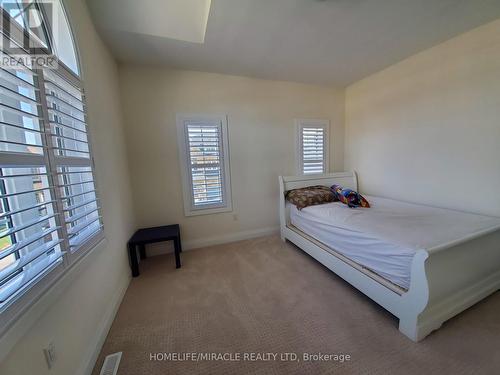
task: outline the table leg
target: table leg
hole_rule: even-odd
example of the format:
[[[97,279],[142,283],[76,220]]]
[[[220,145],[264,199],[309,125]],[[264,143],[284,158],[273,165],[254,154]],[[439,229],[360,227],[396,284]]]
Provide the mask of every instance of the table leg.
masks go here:
[[[139,245],[140,259],[143,260],[147,258],[145,249],[145,245],[144,244],[141,244]]]
[[[180,230],[179,228],[178,238],[179,242],[178,246],[179,244],[179,252],[182,253],[181,239]]]
[[[176,267],[177,269],[181,267],[180,254],[181,248],[180,239],[181,238],[177,237],[175,238],[174,239],[174,243],[175,257]]]
[[[134,244],[130,243],[129,242],[128,247],[130,260],[132,272],[132,276],[135,277],[139,276],[139,268],[136,250],[136,246]]]

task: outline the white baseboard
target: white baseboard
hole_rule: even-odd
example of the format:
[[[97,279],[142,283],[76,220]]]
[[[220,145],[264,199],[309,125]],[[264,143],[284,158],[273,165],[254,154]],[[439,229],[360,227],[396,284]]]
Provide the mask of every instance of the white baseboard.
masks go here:
[[[254,230],[243,231],[216,236],[199,239],[183,241],[182,245],[183,249],[188,250],[234,242],[249,239],[261,237],[280,233],[279,232],[279,226],[271,227]]]
[[[115,317],[121,302],[127,289],[131,279],[127,277],[127,280],[113,295],[109,302],[109,306],[96,330],[94,338],[89,344],[87,350],[84,354],[80,365],[78,369],[75,373],[77,375],[90,375],[92,372],[101,350]]]

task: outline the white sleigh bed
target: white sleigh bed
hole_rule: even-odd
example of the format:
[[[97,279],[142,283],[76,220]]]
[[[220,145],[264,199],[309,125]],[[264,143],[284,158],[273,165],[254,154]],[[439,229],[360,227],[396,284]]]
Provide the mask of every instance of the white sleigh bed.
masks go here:
[[[435,232],[434,241],[428,240],[420,243],[429,245],[413,249],[412,253],[402,251],[404,263],[407,258],[408,278],[392,278],[377,268],[377,263],[370,263],[345,251],[350,248],[342,242],[342,236],[349,239],[349,234],[342,227],[336,237],[326,235],[327,220],[336,220],[332,213],[348,207],[335,207],[334,203],[302,209],[303,215],[285,200],[285,194],[288,190],[315,185],[329,186],[336,184],[358,191],[356,172],[345,172],[316,176],[280,177],[280,219],[282,240],[289,240],[400,319],[399,330],[413,341],[421,340],[447,320],[494,292],[500,288],[500,219],[402,203],[373,197],[375,203],[373,212],[386,210],[390,207],[405,209],[405,205],[414,210],[437,212],[444,218],[463,215],[462,227],[450,234]],[[353,240],[349,241],[351,248],[361,254],[370,250],[369,255],[378,254],[371,249],[379,249],[383,257],[383,249],[377,241],[378,248],[354,244],[354,235],[362,234],[359,229],[353,233]],[[468,219],[477,227],[462,234],[467,225]],[[398,234],[401,239],[406,234],[412,237],[407,226]],[[428,225],[429,236],[433,237],[432,230],[439,231],[439,226]],[[388,241],[388,248],[398,241]],[[355,221],[363,228],[363,220]],[[384,232],[382,223],[377,230]],[[388,256],[393,257],[398,254],[389,252]],[[400,270],[404,270],[404,266],[396,265]],[[314,229],[322,227],[323,231]]]

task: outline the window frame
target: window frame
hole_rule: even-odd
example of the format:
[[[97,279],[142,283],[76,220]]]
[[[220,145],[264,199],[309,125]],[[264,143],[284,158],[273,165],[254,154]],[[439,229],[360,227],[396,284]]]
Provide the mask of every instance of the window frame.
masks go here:
[[[330,157],[330,137],[329,133],[330,123],[329,119],[306,119],[303,118],[299,119],[295,119],[295,128],[296,148],[295,152],[296,156],[296,173],[301,176],[318,175],[329,173],[330,167],[329,159]],[[323,171],[320,173],[304,173],[303,148],[303,139],[302,137],[304,128],[324,128],[323,155]]]
[[[184,212],[185,216],[192,216],[214,214],[232,211],[232,200],[229,147],[228,126],[227,115],[219,114],[177,114],[176,118],[177,130],[177,139],[182,187]],[[222,186],[223,202],[219,204],[210,204],[203,207],[198,207],[194,205],[193,189],[190,161],[190,157],[188,145],[188,139],[186,136],[187,126],[189,122],[198,122],[217,123],[221,130],[220,138],[221,142],[220,149],[220,166],[222,177]]]
[[[66,223],[64,217],[64,210],[58,180],[57,170],[63,159],[75,166],[88,167],[92,176],[97,202],[99,202],[99,190],[95,168],[91,127],[89,123],[87,102],[85,95],[84,81],[79,51],[73,31],[71,19],[66,11],[64,2],[60,0],[60,5],[68,26],[78,68],[78,75],[74,72],[61,61],[59,61],[59,68],[53,72],[72,85],[81,90],[84,118],[85,123],[89,158],[81,162],[70,156],[58,156],[54,146],[49,122],[45,121],[48,117],[48,106],[45,89],[44,71],[40,69],[32,69],[36,75],[35,86],[38,90],[37,99],[39,103],[39,114],[43,121],[43,133],[41,133],[42,145],[44,149],[43,155],[35,155],[11,152],[0,152],[0,158],[4,164],[12,159],[12,165],[20,166],[44,159],[43,165],[46,169],[48,182],[50,187],[53,209],[58,214],[55,219],[58,227],[58,237],[62,240],[61,247],[65,253],[61,261],[37,275],[21,293],[3,306],[0,310],[0,337],[3,337],[18,319],[37,302],[85,258],[106,239],[102,215],[102,206],[98,204],[98,212],[101,225],[99,230],[84,240],[77,247],[71,248],[69,244],[69,237],[66,231]],[[51,29],[44,16],[44,28],[49,34]],[[37,4],[45,17],[45,10],[42,4]],[[6,12],[0,7],[1,16],[5,18]],[[43,52],[50,54],[52,50],[49,40],[49,50]],[[14,26],[19,29],[18,25],[13,22]]]

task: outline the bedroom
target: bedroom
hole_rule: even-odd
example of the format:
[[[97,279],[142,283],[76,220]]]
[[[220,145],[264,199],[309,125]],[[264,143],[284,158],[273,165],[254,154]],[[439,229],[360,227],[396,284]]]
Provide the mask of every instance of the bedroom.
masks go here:
[[[498,325],[500,272],[498,231],[500,172],[500,2],[492,0],[469,1],[223,0],[146,1],[78,0],[37,3],[47,24],[31,31],[42,55],[56,52],[60,65],[22,73],[3,58],[22,44],[19,23],[11,22],[19,3],[2,0],[3,15],[1,145],[2,193],[0,374],[100,374],[106,355],[121,352],[117,374],[210,373],[412,373],[495,374],[500,368],[500,330]],[[412,248],[399,280],[341,248],[344,239],[366,255],[377,244],[354,244],[355,235],[371,220],[378,229],[374,235],[383,251],[396,244]],[[351,208],[341,202],[327,202],[297,210],[285,198],[285,191],[315,185],[326,185],[328,198],[334,183],[360,192],[373,207]],[[137,229],[179,224],[181,268],[175,269],[173,241],[151,244],[130,256],[127,243]],[[329,216],[346,223],[333,242],[300,224],[307,215]],[[46,219],[36,233],[24,230],[33,218],[17,211],[29,208],[13,199],[27,189],[37,213]],[[404,210],[401,221],[381,222],[382,213],[399,214],[380,199],[414,204]],[[209,164],[193,167],[188,163],[200,154],[187,152],[201,138]],[[53,267],[42,274],[29,273],[34,254],[42,254]],[[394,264],[395,254],[374,259]],[[134,259],[138,261],[139,276],[131,277]],[[31,183],[18,189],[13,179]],[[87,199],[74,199],[80,188]],[[192,353],[207,356],[194,362]]]

